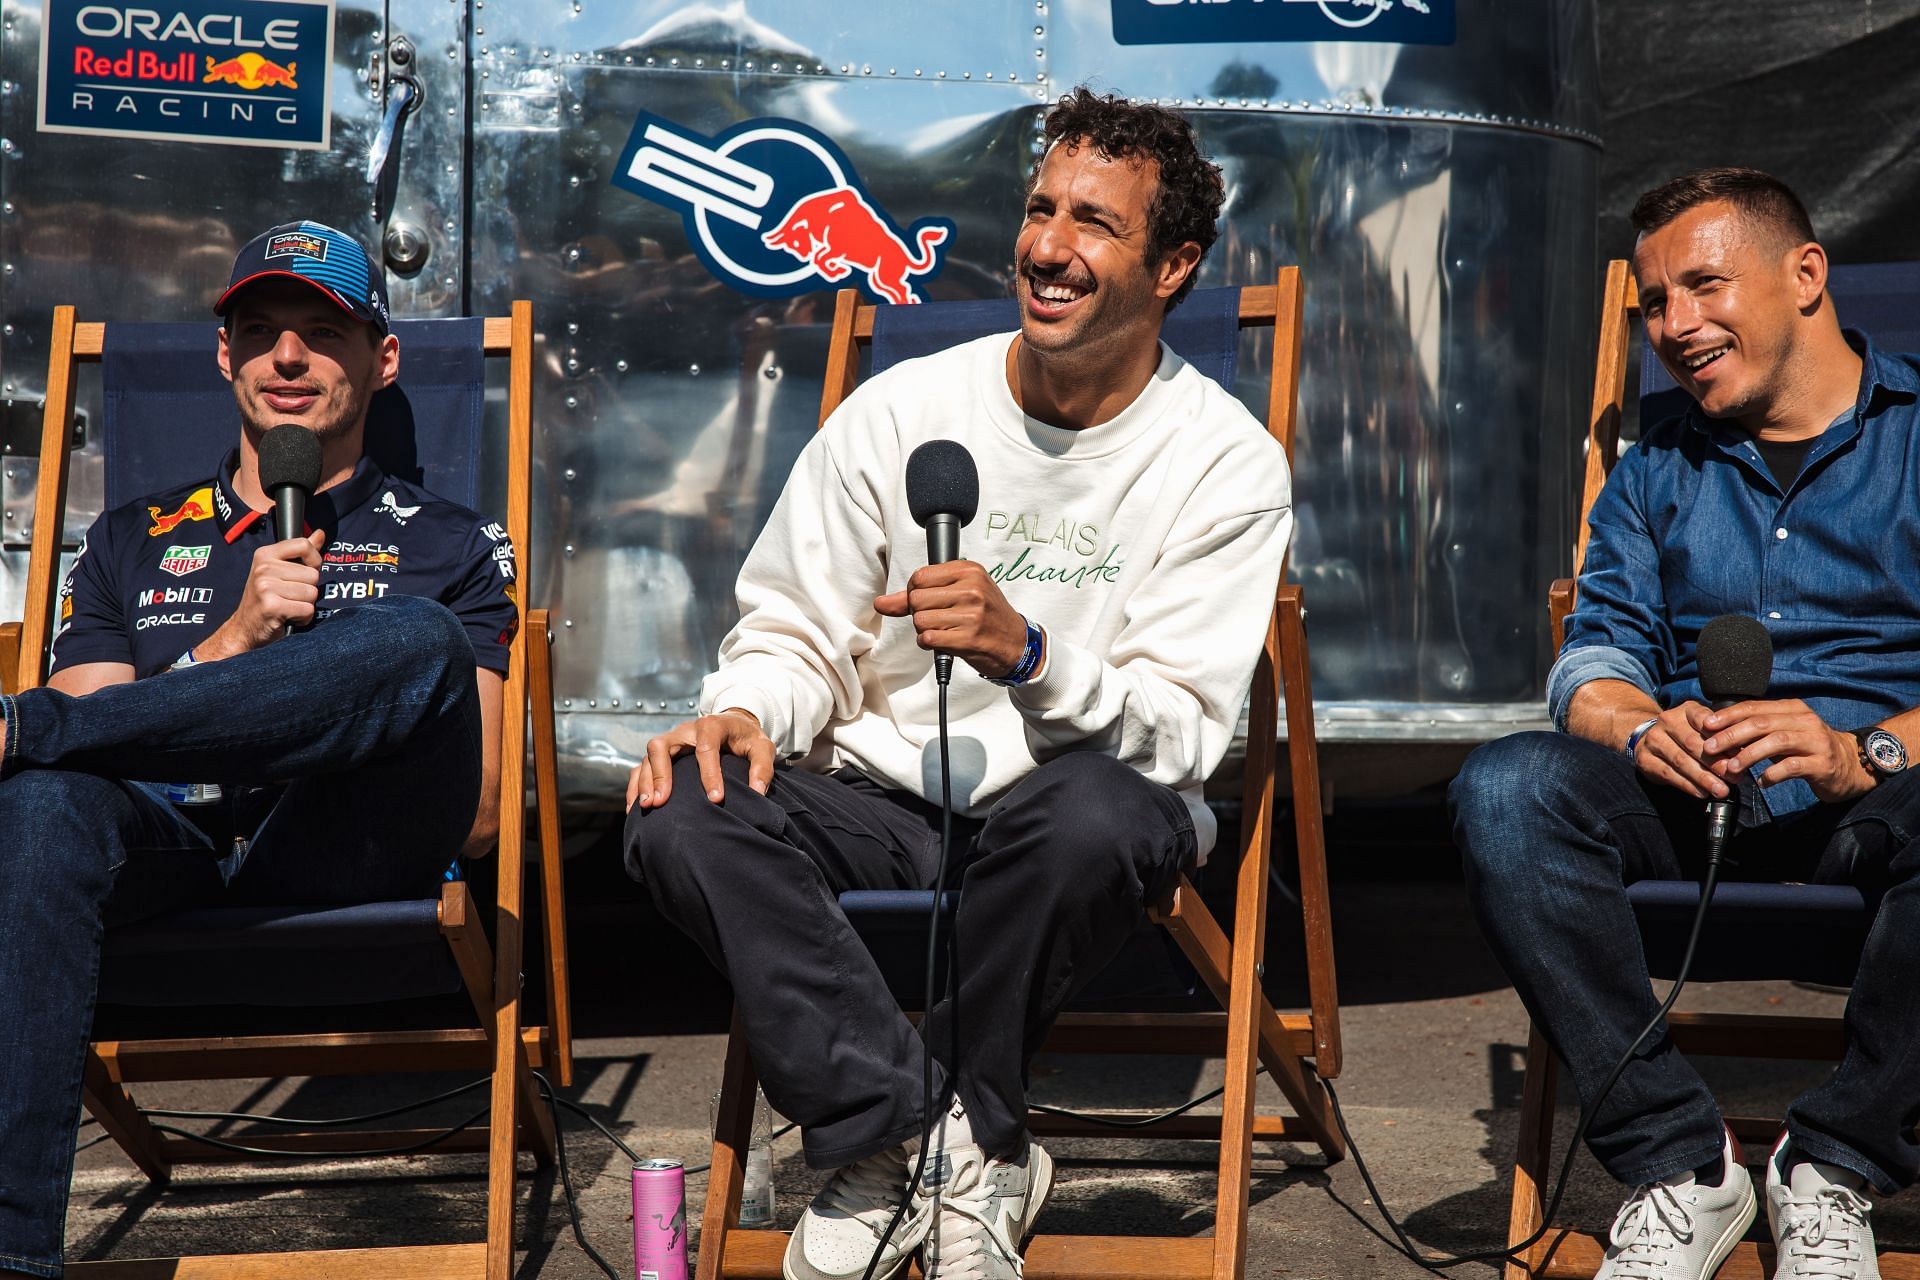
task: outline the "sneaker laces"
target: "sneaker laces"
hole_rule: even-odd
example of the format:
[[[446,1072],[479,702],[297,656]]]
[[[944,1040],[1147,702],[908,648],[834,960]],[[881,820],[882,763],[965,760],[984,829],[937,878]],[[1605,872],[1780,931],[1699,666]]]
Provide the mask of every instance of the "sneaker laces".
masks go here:
[[[907,1194],[906,1168],[895,1149],[874,1154],[836,1171],[816,1201],[816,1208],[841,1214],[866,1226],[877,1238],[882,1235],[895,1209]]]
[[[1659,1280],[1665,1273],[1672,1250],[1692,1240],[1695,1220],[1670,1185],[1659,1182],[1637,1186],[1617,1216],[1609,1235],[1611,1245],[1620,1251],[1614,1260],[1614,1275],[1622,1280]]]
[[[994,1212],[995,1186],[985,1175],[985,1165],[975,1166],[973,1181],[964,1189],[951,1189],[939,1195],[935,1201],[940,1217],[931,1249],[937,1280],[987,1280],[992,1277],[1023,1276],[1023,1259]]]
[[[1794,1262],[1792,1274],[1797,1276],[1854,1277],[1861,1260],[1860,1245],[1872,1204],[1862,1195],[1845,1186],[1831,1185],[1822,1188],[1810,1199],[1790,1199],[1782,1226],[1781,1252],[1792,1242]]]

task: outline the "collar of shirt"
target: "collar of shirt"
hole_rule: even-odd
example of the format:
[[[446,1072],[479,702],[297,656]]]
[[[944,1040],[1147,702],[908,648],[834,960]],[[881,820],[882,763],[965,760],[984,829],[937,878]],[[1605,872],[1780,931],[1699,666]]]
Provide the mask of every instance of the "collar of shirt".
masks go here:
[[[370,457],[363,455],[347,479],[309,497],[306,518],[307,527],[328,530],[330,534],[338,533],[339,517],[369,503],[387,482],[385,474]],[[271,508],[263,511],[249,508],[240,498],[233,483],[240,456],[237,448],[228,453],[220,466],[215,491],[215,512],[225,541],[231,544],[255,527],[271,531]]]
[[[1782,490],[1746,431],[1734,424],[1708,418],[1694,402],[1682,414],[1687,430],[1704,438],[1712,448],[1735,462],[1782,496],[1808,481],[1824,460],[1854,442],[1865,424],[1893,405],[1912,405],[1920,396],[1920,373],[1910,364],[1880,352],[1863,332],[1843,329],[1845,340],[1862,358],[1861,378],[1853,408],[1837,417],[1817,440],[1804,459],[1796,479],[1788,490]]]

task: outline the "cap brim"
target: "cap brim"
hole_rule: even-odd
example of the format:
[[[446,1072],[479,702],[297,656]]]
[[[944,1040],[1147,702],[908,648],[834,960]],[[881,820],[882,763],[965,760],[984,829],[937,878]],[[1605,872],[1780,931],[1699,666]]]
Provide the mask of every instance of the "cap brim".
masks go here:
[[[246,286],[267,278],[286,278],[305,284],[325,296],[350,315],[364,323],[375,323],[360,314],[335,290],[309,277],[290,271],[275,269],[257,272],[229,285],[216,301],[213,307],[214,314],[224,316],[229,308],[234,295]]]

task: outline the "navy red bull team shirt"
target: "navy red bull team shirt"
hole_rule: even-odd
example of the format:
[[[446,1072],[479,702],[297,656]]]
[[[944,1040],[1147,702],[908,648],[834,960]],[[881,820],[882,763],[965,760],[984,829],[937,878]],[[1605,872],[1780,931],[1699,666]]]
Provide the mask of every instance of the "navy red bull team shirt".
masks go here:
[[[238,607],[256,549],[274,541],[272,515],[247,509],[232,488],[238,451],[230,452],[214,479],[152,495],[107,512],[92,525],[62,589],[52,670],[98,662],[129,663],[139,679],[161,672],[220,627]],[[472,643],[478,667],[504,675],[517,622],[515,552],[501,525],[389,475],[365,457],[346,481],[312,496],[307,506],[307,526],[326,531],[316,626],[344,608],[392,594],[437,599],[459,617]]]

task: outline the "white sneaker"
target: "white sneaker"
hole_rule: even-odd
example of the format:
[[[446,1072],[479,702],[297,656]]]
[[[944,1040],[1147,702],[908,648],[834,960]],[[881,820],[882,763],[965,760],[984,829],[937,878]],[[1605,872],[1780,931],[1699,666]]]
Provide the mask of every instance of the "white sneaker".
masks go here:
[[[933,1225],[926,1238],[924,1265],[929,1280],[1015,1280],[1023,1274],[1023,1261],[1019,1251],[1051,1189],[1053,1163],[1039,1143],[1029,1140],[1026,1153],[1015,1163],[987,1156],[978,1145],[961,1145],[933,1154],[914,1198],[934,1212]]]
[[[918,1150],[917,1138],[913,1143],[891,1148],[838,1170],[802,1214],[791,1235],[783,1259],[784,1280],[858,1280],[863,1276],[897,1207],[911,1198],[909,1209],[887,1245],[873,1274],[875,1280],[889,1280],[901,1271],[926,1236],[931,1219],[930,1208],[909,1195],[913,1158]]]
[[[1789,1163],[1787,1136],[1783,1135],[1769,1159],[1765,1183],[1769,1222],[1777,1252],[1774,1280],[1791,1280],[1795,1277],[1823,1277],[1832,1280],[1879,1280],[1877,1253],[1869,1220],[1871,1204],[1861,1192],[1866,1180],[1846,1170],[1805,1159]]]
[[[1698,1184],[1691,1171],[1667,1180],[1636,1187],[1618,1213],[1610,1233],[1609,1246],[1594,1280],[1709,1280],[1742,1237],[1756,1215],[1757,1201],[1749,1174],[1740,1162],[1738,1151],[1728,1133],[1723,1149],[1726,1172],[1719,1186]]]

